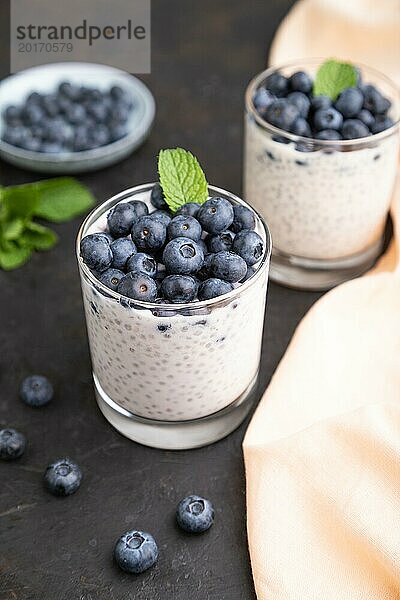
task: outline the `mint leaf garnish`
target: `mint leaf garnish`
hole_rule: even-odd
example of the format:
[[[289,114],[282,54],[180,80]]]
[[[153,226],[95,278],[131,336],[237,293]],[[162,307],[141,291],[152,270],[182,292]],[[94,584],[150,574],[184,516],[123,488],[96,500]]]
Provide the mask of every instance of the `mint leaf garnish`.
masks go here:
[[[95,201],[93,196],[88,189],[73,178],[58,178],[18,186],[0,187],[0,268],[7,270],[15,269],[23,265],[30,257],[34,250],[47,250],[53,247],[58,239],[57,235],[50,229],[33,221],[34,216],[58,223],[72,219],[92,207]]]
[[[19,239],[20,243],[22,246],[37,250],[47,250],[52,248],[57,242],[58,238],[56,234],[50,229],[34,222],[26,223],[25,229]]]
[[[207,182],[203,171],[196,157],[189,152],[181,148],[160,150],[158,160],[158,170],[160,179],[160,183],[167,203],[170,209],[175,212],[183,205],[190,202],[204,203],[208,197],[208,191]]]
[[[15,241],[11,241],[5,242],[3,239],[0,244],[0,267],[5,270],[11,270],[20,267],[27,262],[31,255],[32,251],[30,247],[21,246]]]
[[[329,97],[334,101],[345,88],[351,87],[355,87],[357,83],[357,70],[352,64],[343,62],[336,61],[335,59],[329,59],[320,66],[317,72],[314,83],[313,92],[313,96],[324,95]]]
[[[34,213],[37,216],[52,222],[58,223],[69,220],[89,210],[95,204],[95,199],[89,190],[78,181],[72,178],[65,177],[42,181],[34,184],[39,194],[39,202]]]
[[[24,220],[20,218],[15,218],[11,220],[2,222],[1,230],[2,229],[1,233],[4,240],[9,241],[18,239],[24,229]]]

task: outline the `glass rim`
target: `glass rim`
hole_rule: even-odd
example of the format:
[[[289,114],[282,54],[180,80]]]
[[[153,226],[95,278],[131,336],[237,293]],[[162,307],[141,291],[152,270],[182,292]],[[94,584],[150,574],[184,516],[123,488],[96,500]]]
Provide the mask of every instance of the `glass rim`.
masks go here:
[[[223,305],[239,296],[241,292],[250,288],[267,268],[270,261],[272,249],[272,239],[268,225],[259,213],[252,207],[238,196],[227,190],[208,184],[208,189],[214,193],[227,195],[237,203],[246,207],[253,211],[259,220],[264,230],[266,249],[257,269],[253,275],[239,286],[227,293],[208,300],[184,303],[167,303],[147,302],[130,298],[112,290],[95,277],[80,256],[80,243],[84,235],[85,230],[90,222],[97,219],[118,202],[138,192],[150,191],[156,182],[137,185],[122,191],[98,205],[88,214],[79,228],[76,240],[76,255],[80,272],[86,277],[90,284],[101,291],[104,296],[112,298],[121,304],[121,298],[132,308],[136,307],[140,309],[174,311],[191,310],[196,311],[201,309]]]
[[[394,134],[399,127],[400,119],[400,90],[396,83],[380,71],[374,68],[358,62],[353,65],[374,74],[392,88],[396,96],[398,106],[397,111],[396,119],[393,125],[387,129],[375,134],[365,137],[346,140],[320,140],[316,138],[297,135],[286,131],[267,122],[258,113],[253,102],[254,93],[266,77],[273,73],[289,67],[303,67],[309,65],[322,64],[326,58],[305,58],[304,60],[298,59],[284,62],[267,68],[253,77],[248,84],[245,93],[245,105],[247,112],[251,114],[259,126],[265,130],[286,138],[293,142],[317,145],[322,149],[327,147],[332,148],[332,146],[345,148],[351,146],[356,150],[358,146],[364,146],[386,138]]]

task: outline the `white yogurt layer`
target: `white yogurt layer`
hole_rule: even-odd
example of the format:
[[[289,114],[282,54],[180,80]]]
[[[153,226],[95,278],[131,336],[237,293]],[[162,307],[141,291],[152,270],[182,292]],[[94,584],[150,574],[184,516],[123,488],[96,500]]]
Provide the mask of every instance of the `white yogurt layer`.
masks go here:
[[[293,143],[287,144],[277,142],[248,115],[246,121],[245,172],[245,196],[247,201],[255,207],[268,222],[271,232],[274,248],[289,255],[322,260],[343,258],[362,252],[377,243],[383,234],[396,174],[399,140],[396,134],[376,143],[374,147],[345,152],[325,152],[321,150],[314,152],[301,152],[296,150]]]
[[[239,288],[236,296],[219,304],[196,310],[196,303],[189,304],[185,315],[173,311],[169,315],[165,304],[158,308],[166,314],[157,317],[151,309],[139,309],[121,304],[118,299],[105,296],[82,275],[82,285],[93,371],[102,389],[114,402],[136,415],[152,419],[176,421],[194,419],[215,413],[235,401],[248,387],[257,375],[259,365],[265,306],[268,268],[260,270],[247,284]],[[106,217],[105,213],[84,234],[105,230]],[[149,194],[134,194],[131,199],[148,201]],[[265,241],[265,234],[260,222],[257,229]]]

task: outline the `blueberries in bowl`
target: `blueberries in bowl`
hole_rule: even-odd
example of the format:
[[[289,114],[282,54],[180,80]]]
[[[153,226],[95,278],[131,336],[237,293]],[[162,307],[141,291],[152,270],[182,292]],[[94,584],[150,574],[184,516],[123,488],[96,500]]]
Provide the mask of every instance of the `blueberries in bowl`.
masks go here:
[[[67,81],[59,83],[58,88],[50,93],[32,92],[21,105],[8,105],[2,113],[3,127],[2,140],[14,146],[35,152],[52,153],[77,152],[91,150],[119,140],[127,135],[127,124],[134,107],[133,103],[127,92],[117,85],[107,90],[79,86]],[[115,93],[115,89],[121,90]]]
[[[101,283],[110,289],[130,299],[153,303],[178,304],[205,301],[227,294],[243,283],[254,273],[266,250],[265,242],[256,231],[256,213],[247,207],[221,196],[209,197],[201,203],[193,202],[183,203],[172,213],[165,200],[161,187],[158,182],[151,188],[149,205],[137,200],[123,201],[113,207],[106,216],[106,231],[97,231],[82,238],[80,245],[80,255],[82,260]],[[166,206],[149,212],[149,206]]]
[[[394,122],[389,113],[392,104],[375,85],[360,83],[359,69],[352,67],[357,76],[345,80],[349,82],[347,88],[340,80],[340,87],[336,87],[339,80],[335,80],[334,71],[329,71],[333,81],[327,79],[327,71],[325,70],[323,86],[327,91],[323,92],[313,85],[319,80],[319,70],[316,76],[316,81],[306,72],[298,71],[287,77],[278,71],[271,73],[256,89],[253,96],[253,106],[260,117],[266,122],[291,134],[318,140],[336,141],[342,139],[349,140],[363,138],[384,131],[393,126]],[[289,138],[274,136],[275,141],[289,143]],[[336,62],[336,68],[351,66]],[[297,143],[296,150],[303,150],[303,146]],[[319,69],[326,68],[325,62]],[[321,88],[321,78],[318,86]],[[314,88],[317,92],[314,96]]]

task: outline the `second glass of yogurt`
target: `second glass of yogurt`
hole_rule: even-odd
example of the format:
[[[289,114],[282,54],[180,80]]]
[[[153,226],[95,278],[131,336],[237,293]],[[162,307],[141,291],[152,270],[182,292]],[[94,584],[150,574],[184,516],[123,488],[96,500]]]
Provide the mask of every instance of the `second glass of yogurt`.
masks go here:
[[[243,420],[253,405],[260,361],[271,244],[269,229],[255,211],[256,231],[262,238],[264,251],[250,278],[228,293],[208,300],[182,304],[150,303],[127,298],[103,285],[83,262],[79,255],[79,247],[83,237],[106,230],[108,212],[119,203],[140,200],[150,206],[150,195],[154,184],[144,184],[125,191],[113,197],[92,211],[84,222],[78,235],[77,250],[92,362],[96,397],[101,410],[110,423],[126,436],[143,444],[166,449],[184,449],[202,446],[220,439],[235,429]],[[209,185],[209,195],[222,197],[234,204],[248,206],[244,201],[227,191]]]
[[[271,125],[258,114],[253,102],[255,94],[272,74],[280,73],[287,77],[296,72],[302,71],[314,76],[322,61],[317,59],[303,62],[293,62],[262,72],[251,81],[246,92],[244,175],[244,192],[247,199],[265,218],[269,224],[274,244],[271,265],[271,279],[295,288],[324,290],[363,273],[374,264],[381,250],[398,163],[399,139],[399,93],[395,85],[383,75],[370,68],[358,66],[363,82],[374,85],[391,103],[390,116],[394,125],[381,132],[358,139],[324,140],[298,136]]]

